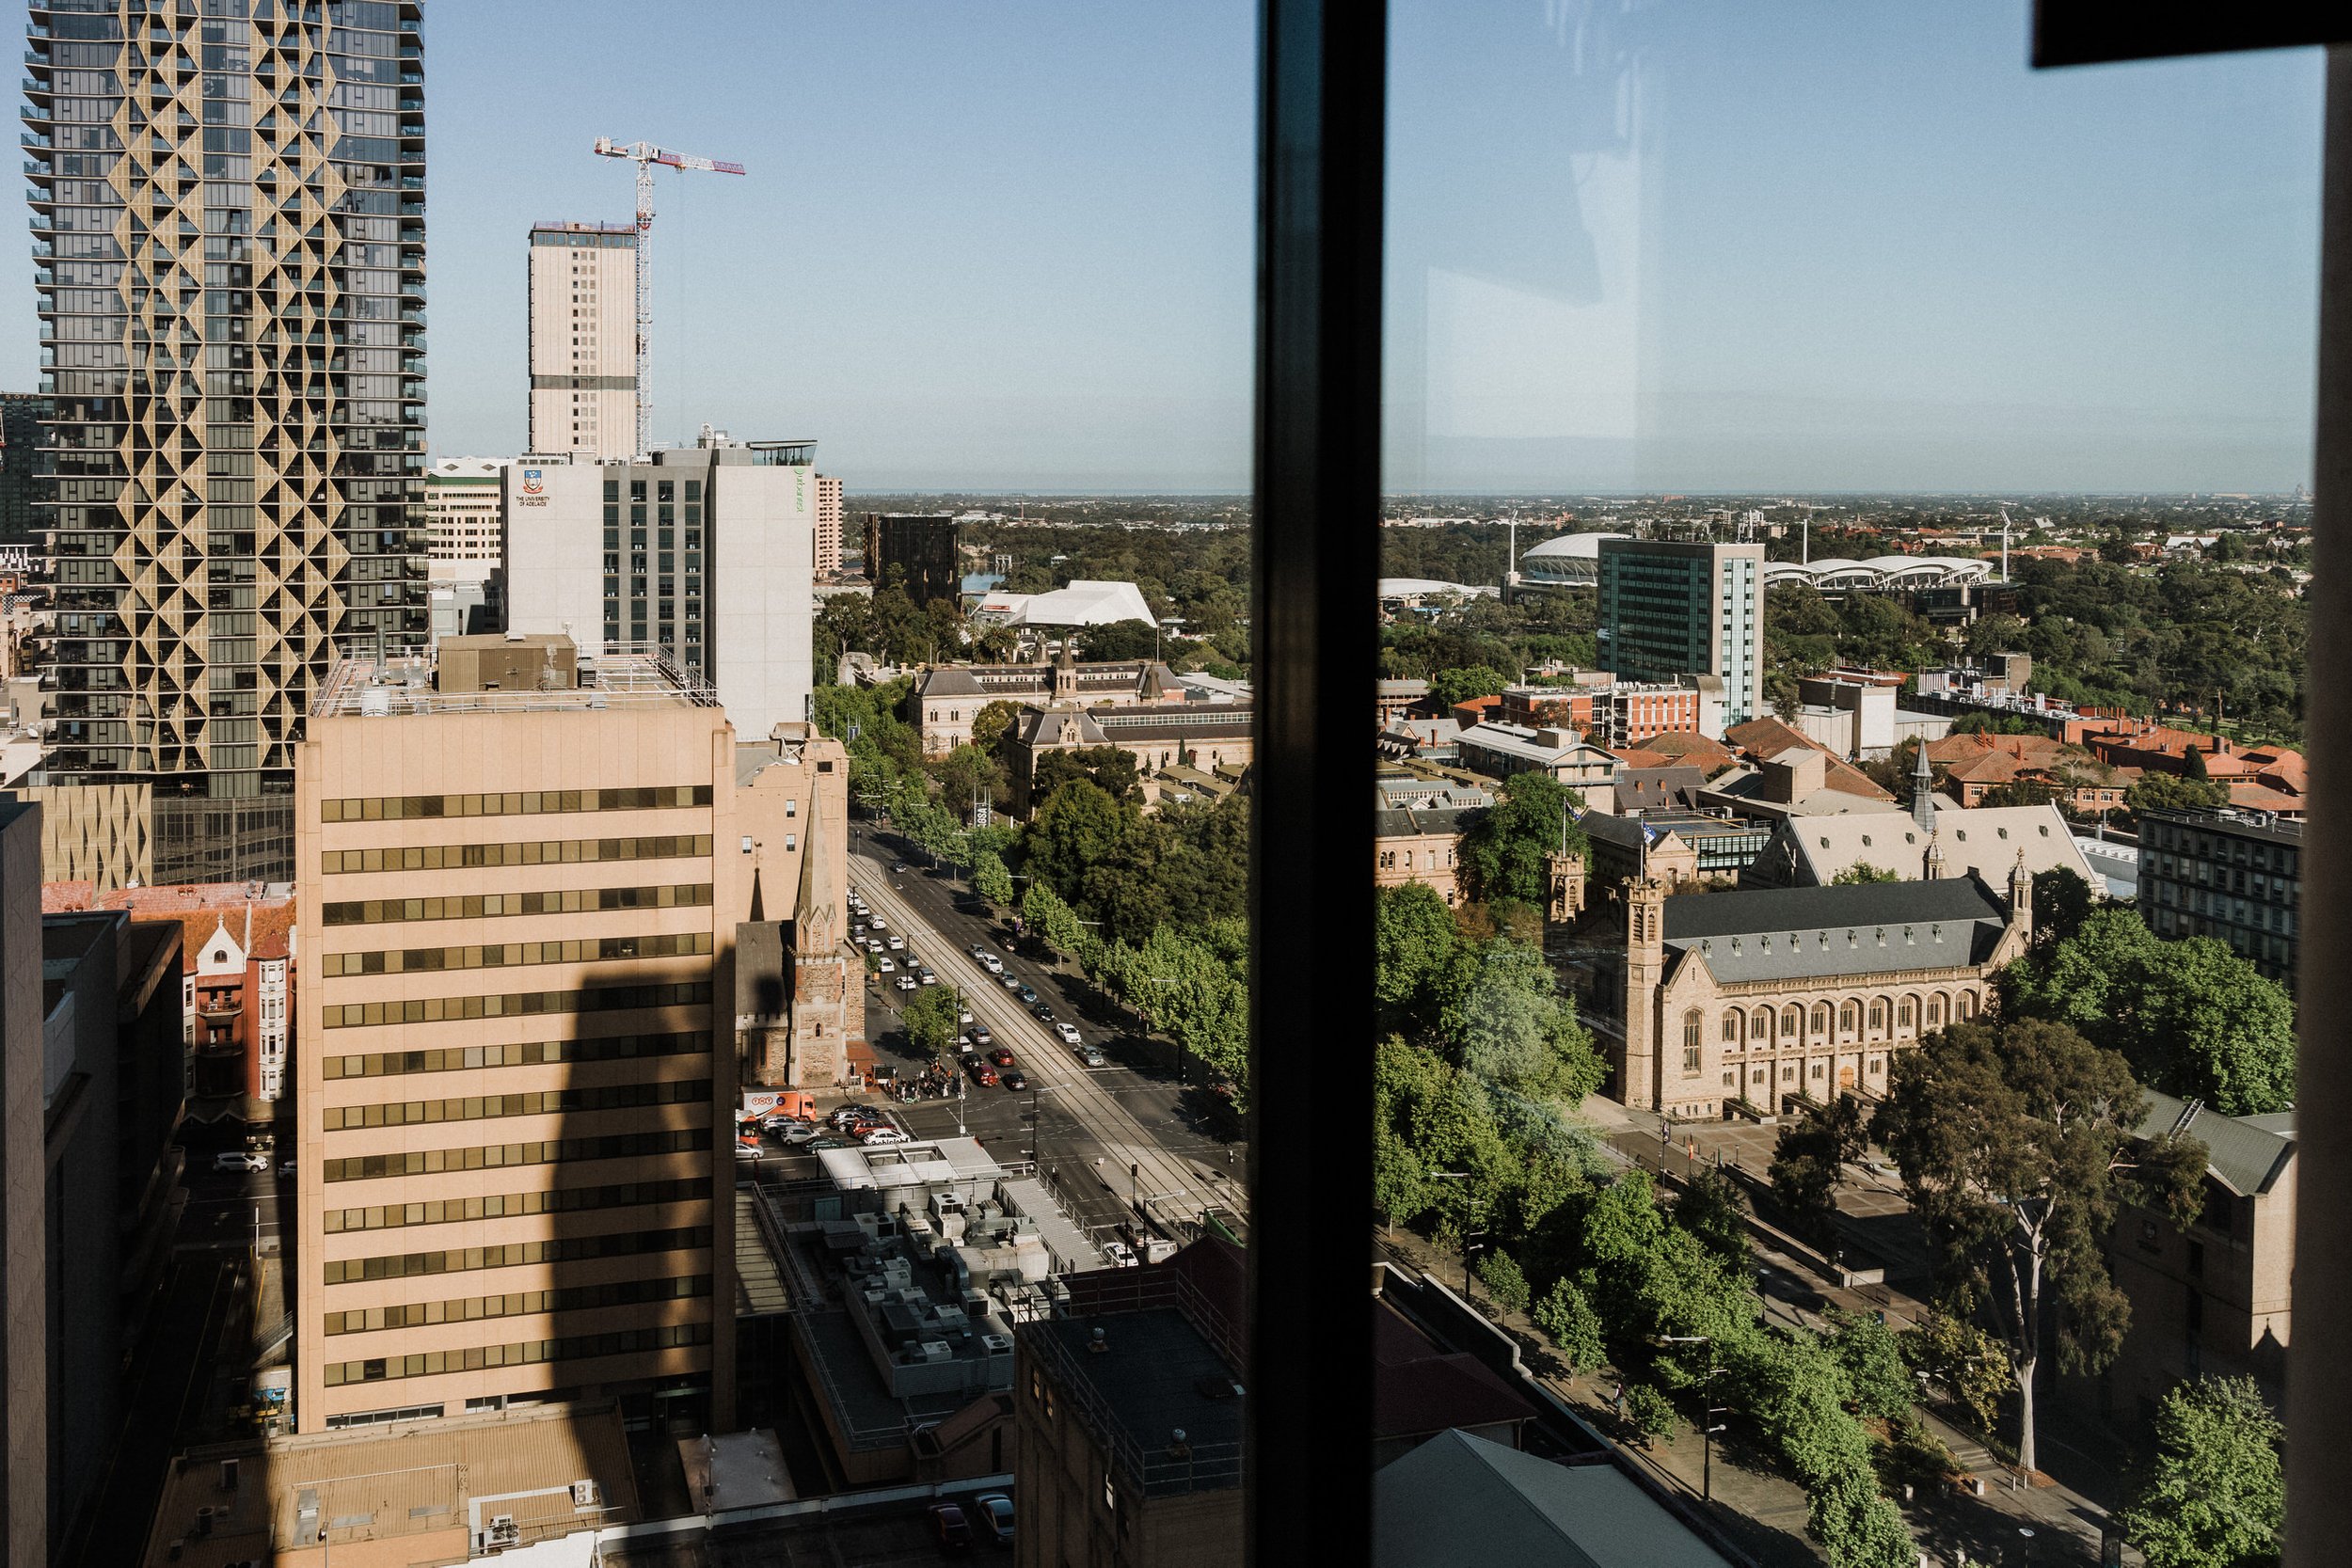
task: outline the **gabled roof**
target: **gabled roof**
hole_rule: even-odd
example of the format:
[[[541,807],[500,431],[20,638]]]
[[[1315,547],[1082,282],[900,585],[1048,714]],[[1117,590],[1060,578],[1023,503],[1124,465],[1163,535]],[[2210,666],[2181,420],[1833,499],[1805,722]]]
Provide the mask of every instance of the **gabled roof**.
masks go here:
[[[1391,808],[1376,810],[1375,820],[1375,836],[1381,839],[1438,834],[1457,835],[1464,832],[1486,808],[1466,806],[1454,808]]]
[[[1797,730],[1773,717],[1756,719],[1725,730],[1725,740],[1758,759],[1773,759],[1796,748],[1821,753],[1824,764],[1824,783],[1826,789],[1880,800],[1892,800],[1894,797],[1867,775]]]
[[[1961,808],[1938,803],[1933,816],[1948,878],[1974,872],[1991,885],[2004,886],[2021,850],[2029,873],[2061,867],[2073,871],[2094,888],[2104,885],[2076,845],[2070,827],[2055,805]],[[1907,813],[1793,817],[1779,830],[1798,866],[1795,880],[1824,884],[1859,863],[1908,879],[1923,878],[1930,837]]]
[[[2178,1130],[2206,1144],[2209,1172],[2236,1196],[2253,1196],[2269,1190],[2294,1157],[2296,1137],[2293,1112],[2258,1117],[2231,1117],[2201,1107],[2191,1116],[2188,1102],[2156,1091],[2146,1091],[2150,1108],[2137,1129],[2140,1137],[2153,1139]]]
[[[1664,945],[1704,962],[1719,982],[1805,978],[1965,966],[1984,962],[2007,927],[2006,911],[1982,883],[1975,878],[1772,890],[1745,890],[1670,896],[1664,900]]]
[[[1447,1431],[1389,1464],[1375,1476],[1375,1527],[1383,1568],[1487,1568],[1493,1564],[1543,1564],[1569,1568],[1728,1568],[1726,1559],[1613,1464],[1565,1465],[1458,1431]]]

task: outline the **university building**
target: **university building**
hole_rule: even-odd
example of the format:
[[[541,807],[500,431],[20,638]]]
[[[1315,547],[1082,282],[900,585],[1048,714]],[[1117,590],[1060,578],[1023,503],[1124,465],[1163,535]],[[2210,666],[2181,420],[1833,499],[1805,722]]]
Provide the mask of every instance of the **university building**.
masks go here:
[[[1992,1008],[1995,974],[2024,951],[2032,931],[2031,876],[2020,863],[2010,871],[2005,898],[1977,876],[1873,884],[1675,895],[1655,873],[1638,877],[1624,889],[1627,945],[1621,980],[1620,1031],[1610,1043],[1620,1100],[1679,1118],[1715,1118],[1740,1102],[1771,1115],[1793,1100],[1825,1101],[1835,1092],[1884,1093],[1892,1055],[1936,1029]]]

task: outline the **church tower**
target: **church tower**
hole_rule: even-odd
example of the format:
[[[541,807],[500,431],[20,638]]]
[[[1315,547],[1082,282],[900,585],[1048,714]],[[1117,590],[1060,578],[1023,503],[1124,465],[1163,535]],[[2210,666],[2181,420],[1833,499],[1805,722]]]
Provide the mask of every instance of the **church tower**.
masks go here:
[[[1052,696],[1056,704],[1074,703],[1078,696],[1078,673],[1074,658],[1075,632],[1071,630],[1065,634],[1053,673]]]
[[[1627,942],[1622,1015],[1625,1034],[1624,1058],[1618,1074],[1621,1101],[1629,1107],[1658,1109],[1661,1078],[1659,1055],[1663,1034],[1659,1016],[1659,992],[1662,981],[1664,882],[1645,870],[1626,885]]]

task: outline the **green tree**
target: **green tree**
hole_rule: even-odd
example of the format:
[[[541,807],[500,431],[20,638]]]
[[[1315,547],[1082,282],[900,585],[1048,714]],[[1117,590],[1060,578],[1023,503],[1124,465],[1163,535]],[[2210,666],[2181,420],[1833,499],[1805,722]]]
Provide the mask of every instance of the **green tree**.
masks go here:
[[[1022,897],[1021,911],[1024,927],[1057,951],[1065,955],[1078,953],[1090,940],[1074,911],[1045,881],[1032,880]]]
[[[2094,909],[2094,891],[2080,874],[2066,866],[2056,866],[2034,874],[2032,887],[2034,912],[2034,945],[2044,950],[2076,935]]]
[[[1841,886],[1896,882],[1903,879],[1897,872],[1859,861],[1835,874],[1832,879],[1832,885]]]
[[[1452,911],[1433,888],[1415,882],[1380,888],[1375,894],[1375,994],[1390,1027],[1425,1029],[1434,1025],[1441,1008],[1451,1000],[1464,942]]]
[[[1067,784],[1074,781],[1089,783],[1121,804],[1141,801],[1141,786],[1134,757],[1120,747],[1105,745],[1043,752],[1037,760],[1030,788],[1031,812],[1033,816]]]
[[[1607,1069],[1589,1035],[1578,1022],[1571,1001],[1557,994],[1556,978],[1541,952],[1504,939],[1482,944],[1464,990],[1441,1014],[1441,1032],[1458,1053],[1458,1064],[1476,1077],[1531,1100],[1579,1102],[1599,1086]]]
[[[1504,674],[1490,667],[1478,665],[1438,671],[1430,679],[1430,695],[1445,709],[1480,697],[1499,695],[1508,682]]]
[[[1677,1428],[1677,1418],[1673,1405],[1665,1394],[1648,1384],[1636,1384],[1628,1390],[1625,1406],[1627,1418],[1646,1445],[1661,1440],[1671,1442]]]
[[[2261,1568],[2280,1560],[2284,1508],[2281,1426],[2249,1378],[2196,1379],[2171,1387],[2158,1406],[2154,1423],[2154,1450],[2134,1480],[2132,1497],[2115,1516],[2125,1538],[2144,1555],[2151,1568]]]
[[[1546,773],[1524,772],[1506,780],[1496,802],[1473,822],[1461,840],[1460,869],[1473,897],[1486,902],[1515,900],[1542,909],[1549,898],[1544,861],[1565,846],[1570,854],[1586,854],[1588,841],[1571,816],[1578,802],[1572,790]]]
[[[906,1005],[900,1018],[914,1045],[925,1055],[935,1057],[946,1054],[953,1045],[960,1029],[959,1006],[952,989],[944,985],[919,990]]]
[[[1085,658],[1095,661],[1120,662],[1151,659],[1159,656],[1159,631],[1151,623],[1131,619],[1126,621],[1089,626],[1080,635]]]
[[[1489,1251],[1478,1259],[1475,1274],[1497,1306],[1506,1312],[1525,1311],[1530,1302],[1530,1286],[1523,1271],[1509,1252],[1497,1248]]]
[[[2185,1225],[2196,1213],[2206,1150],[2191,1139],[2137,1140],[2147,1102],[2120,1053],[2101,1049],[2065,1026],[2029,1018],[2002,1022],[1964,1022],[1926,1037],[1917,1049],[1895,1054],[1889,1088],[1871,1123],[1872,1135],[1894,1157],[1910,1200],[1935,1247],[1940,1278],[1950,1298],[1995,1321],[2021,1402],[2019,1461],[2036,1466],[2035,1379],[2046,1337],[2056,1341],[2061,1369],[2094,1373],[2113,1359],[2129,1322],[2129,1303],[2110,1278],[2101,1243],[2125,1200],[2165,1209]]]
[[[986,704],[975,714],[972,724],[972,744],[985,753],[993,755],[1019,718],[1020,705],[1010,701],[999,700]]]
[[[2200,1099],[2227,1115],[2265,1114],[2295,1103],[2296,1030],[2293,1000],[2217,938],[2157,939],[2133,910],[2107,907],[2089,914],[2075,934],[2013,964],[2002,978],[2010,1010],[2069,1024],[2100,1046],[2121,1052],[2140,1080],[2173,1096]]]
[[[2210,782],[2210,774],[2203,751],[2194,746],[2187,746],[2184,753],[2184,778],[2194,783]]]
[[[1835,1195],[1844,1179],[1844,1165],[1860,1158],[1867,1143],[1860,1102],[1842,1093],[1826,1102],[1808,1103],[1798,1120],[1780,1131],[1768,1175],[1777,1200],[1799,1223],[1818,1230],[1825,1227],[1835,1213]]]
[[[1237,1087],[1246,1085],[1248,1061],[1248,990],[1234,967],[1205,942],[1163,925],[1137,949],[1119,944],[1120,974],[1115,992],[1183,1049]]]
[[[1942,1386],[1953,1402],[1965,1411],[1982,1431],[1992,1432],[2012,1382],[1998,1340],[1965,1319],[1947,1313],[1930,1312],[1898,1337],[1899,1347],[1908,1366]]]
[[[1737,1181],[1719,1168],[1702,1168],[1688,1181],[1673,1211],[1674,1223],[1698,1239],[1712,1254],[1729,1263],[1743,1266],[1748,1257],[1747,1203]]]
[[[1564,1277],[1556,1279],[1533,1308],[1536,1326],[1545,1333],[1572,1372],[1584,1373],[1599,1368],[1605,1357],[1601,1323],[1584,1295],[1570,1279]]]
[[[1120,845],[1136,825],[1137,815],[1089,780],[1076,779],[1057,789],[1035,813],[1021,843],[1025,870],[1075,902],[1090,870],[1118,863]]]
[[[2150,770],[2125,790],[2124,802],[2131,811],[2166,810],[2211,810],[2229,804],[2228,787],[2221,784]]]
[[[1897,1337],[1877,1316],[1834,1310],[1829,1315],[1834,1329],[1826,1338],[1830,1351],[1846,1373],[1851,1397],[1857,1410],[1866,1417],[1887,1418],[1912,1408],[1915,1392],[1912,1372],[1903,1358]]]
[[[999,908],[1010,908],[1015,902],[1014,882],[1002,858],[992,850],[979,850],[975,852],[971,880],[973,888],[983,899]]]

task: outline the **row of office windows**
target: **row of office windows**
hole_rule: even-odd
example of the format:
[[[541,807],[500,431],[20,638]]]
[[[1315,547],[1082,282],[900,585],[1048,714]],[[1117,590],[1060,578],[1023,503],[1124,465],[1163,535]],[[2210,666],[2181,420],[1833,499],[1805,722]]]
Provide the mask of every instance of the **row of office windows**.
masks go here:
[[[614,1282],[326,1313],[325,1332],[329,1337],[546,1313],[600,1309],[709,1295],[711,1277],[707,1274]]]
[[[403,950],[381,950],[325,954],[320,960],[323,977],[427,972],[670,957],[707,955],[714,950],[711,932],[692,932]]]
[[[325,851],[321,866],[324,874],[573,863],[656,859],[709,857],[715,843],[710,834],[674,834],[632,837],[407,847]]]
[[[1850,999],[1834,1006],[1826,1002],[1813,1003],[1809,1010],[1795,1003],[1777,1010],[1767,1006],[1752,1010],[1731,1007],[1721,1016],[1720,1039],[1726,1049],[1738,1051],[1751,1044],[1764,1050],[1776,1040],[1830,1040],[1834,1017],[1836,1038],[1849,1040],[1890,1032],[1908,1034],[1921,1027],[1936,1029],[1951,1022],[1976,1017],[1979,1005],[1979,993],[1964,990],[1954,995],[1940,991],[1925,996],[1876,997],[1865,1003]],[[1685,1051],[1695,1051],[1700,1043],[1705,1020],[1700,1009],[1692,1008],[1683,1015]]]
[[[328,1364],[326,1369],[326,1386],[548,1362],[595,1358],[709,1343],[711,1327],[705,1323],[521,1342]]]
[[[322,1266],[325,1285],[413,1277],[485,1269],[587,1260],[707,1248],[711,1244],[712,1227],[706,1225],[647,1231],[619,1232],[485,1246],[328,1261]]]
[[[713,797],[711,784],[693,785],[329,799],[322,802],[322,819],[326,822],[345,822],[665,809],[711,805]]]
[[[325,1028],[424,1023],[550,1013],[569,1013],[644,1009],[709,1004],[712,988],[707,980],[677,984],[599,987],[533,992],[414,999],[326,1006],[322,1012]]]
[[[712,903],[712,884],[695,883],[551,890],[541,892],[453,895],[419,898],[354,900],[326,903],[322,907],[323,925],[339,926],[551,914],[656,908],[706,907]]]
[[[710,1146],[711,1129],[705,1127],[640,1133],[594,1136],[327,1159],[324,1164],[324,1180],[329,1182],[369,1180],[578,1161],[637,1157],[707,1149]]]
[[[398,1102],[326,1107],[322,1114],[323,1132],[332,1132],[562,1113],[597,1111],[677,1103],[698,1103],[710,1099],[710,1079],[691,1079]]]
[[[405,1227],[562,1212],[575,1212],[707,1199],[711,1184],[707,1177],[555,1189],[326,1211],[323,1217],[325,1234]]]
[[[614,1036],[485,1046],[325,1056],[321,1060],[322,1077],[330,1080],[621,1059],[701,1053],[711,1049],[707,1032]]]

